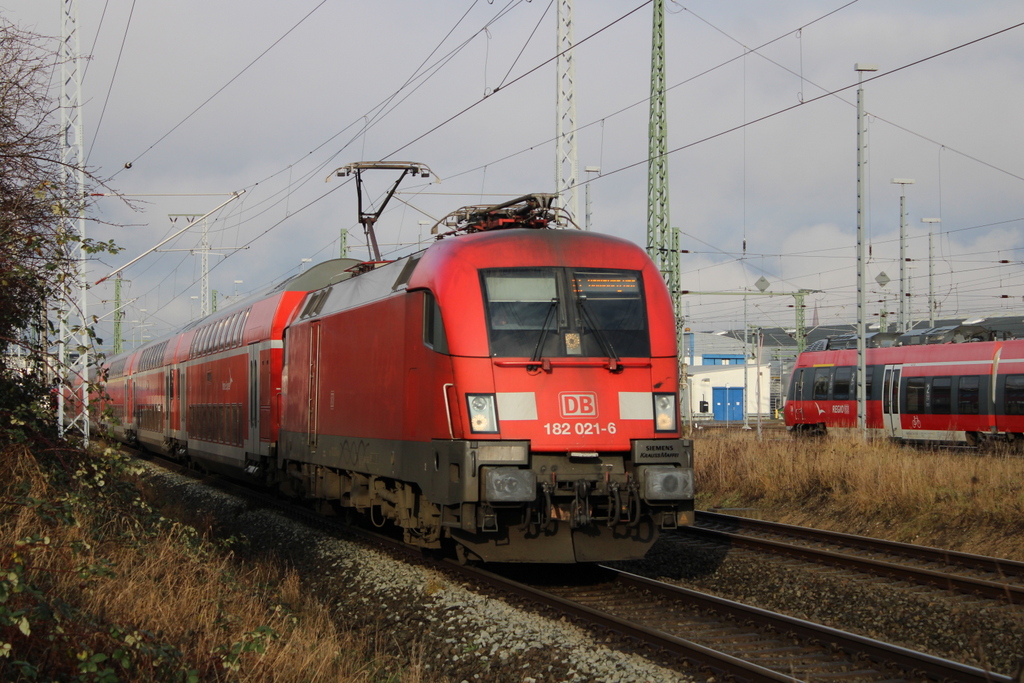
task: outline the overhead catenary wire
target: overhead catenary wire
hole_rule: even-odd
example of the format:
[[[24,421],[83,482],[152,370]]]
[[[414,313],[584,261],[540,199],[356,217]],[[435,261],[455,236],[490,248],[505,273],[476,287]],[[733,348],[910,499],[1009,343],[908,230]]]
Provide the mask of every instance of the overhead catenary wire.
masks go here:
[[[240,71],[158,139],[126,164],[124,168],[128,168],[144,156],[190,119],[233,83],[317,11],[326,4],[328,0],[322,0],[305,15]],[[125,169],[121,168],[110,177],[115,177]]]
[[[651,0],[647,0],[646,2],[642,4],[638,7],[625,15],[614,21],[610,24],[602,29],[599,30],[584,40],[586,40],[593,36],[598,34],[612,25],[613,25],[619,21],[626,16],[635,12],[647,4],[649,4]],[[549,63],[554,58],[550,58],[552,59],[547,60],[540,65],[537,66],[532,69],[528,73],[523,75],[523,76],[518,77],[511,82],[506,85],[505,88],[506,88],[516,82],[521,80],[529,73],[531,73],[539,68],[545,64]],[[507,12],[508,8],[513,7],[523,1],[521,0],[517,0],[516,2],[512,3],[510,2],[502,11],[496,18],[492,19],[490,23],[491,23],[502,16],[504,12]],[[155,143],[145,150],[147,151],[164,139],[171,133],[172,133],[174,129],[172,129],[166,133]],[[319,201],[328,194],[329,194],[335,190],[332,190],[322,195],[306,205],[307,207]],[[311,171],[305,175],[303,180],[302,183],[303,184],[309,180],[315,173],[315,171]],[[273,225],[269,228],[260,234],[261,235],[265,234],[276,227],[281,224],[282,221],[279,221]],[[229,85],[231,81],[229,81],[227,85],[226,83],[219,91],[205,101],[208,102],[213,97]],[[329,160],[322,162],[318,165],[318,168],[322,168],[326,166],[326,164],[330,163],[330,158]],[[402,87],[414,81],[414,77],[410,77]],[[216,264],[215,264],[214,268],[224,263],[227,259],[225,259]],[[233,78],[232,81],[236,79],[240,76],[242,72],[241,72]],[[382,103],[381,107],[382,106],[388,102],[390,100],[386,100]],[[175,125],[175,129],[183,123],[184,123],[184,120],[176,126]],[[416,139],[421,139],[424,135],[429,134],[429,132],[423,135]],[[277,172],[279,173],[284,172],[282,171],[287,170],[288,167],[287,167],[281,171]],[[266,49],[261,55],[266,53],[270,48]],[[337,154],[337,151],[331,158],[333,159]],[[251,66],[257,60],[255,60],[248,66]],[[358,134],[357,135],[353,137],[353,140],[357,138]],[[401,89],[400,87],[399,91],[396,91],[396,95]],[[205,105],[204,101],[204,105],[200,105],[200,108]],[[579,41],[577,44],[578,44],[584,41]],[[392,98],[394,97],[394,93],[391,97]],[[198,111],[198,108],[193,112]],[[387,156],[393,156],[394,152],[393,154]],[[280,42],[280,38],[277,42]],[[254,186],[249,186],[250,188]],[[249,243],[251,244],[251,240]],[[213,270],[211,267],[211,271]],[[319,7],[320,5],[316,6]],[[419,70],[418,68],[417,73]],[[322,2],[321,5],[323,4]],[[436,53],[436,48],[435,51]],[[245,67],[248,68],[250,67]],[[143,154],[145,153],[144,151]]]
[[[99,135],[116,78],[123,54],[136,4],[136,0],[133,0],[115,63],[99,118],[96,125],[85,161],[85,165],[87,165]],[[97,40],[100,31],[97,31]],[[104,16],[106,9],[106,3],[104,9]]]
[[[681,150],[679,149],[684,149],[698,143],[692,143],[683,147],[677,148],[669,152],[670,154],[674,152]],[[893,73],[899,69],[894,69],[894,70],[886,72],[883,74],[881,74],[878,76],[876,78]],[[436,128],[429,131],[423,135],[422,135],[418,138],[416,138],[416,140],[420,139],[434,130],[436,130]],[[270,231],[268,230],[274,229],[272,228],[277,226],[275,225],[280,225],[281,222],[279,222],[277,223],[265,232],[260,234],[267,234],[265,233]],[[611,171],[606,173],[603,175],[607,175],[616,171]],[[755,121],[751,121],[753,122],[748,122],[747,126],[748,125],[752,125],[750,124],[757,122]],[[322,199],[322,197],[320,197],[315,200],[314,199],[314,203],[320,199]],[[947,52],[952,51],[950,50],[949,50],[942,53],[937,53],[940,54],[944,54]],[[730,131],[723,131],[725,132],[718,134],[721,135],[726,133]],[[1014,27],[1009,27],[1008,29],[1004,29],[1004,31],[1006,30],[1010,30],[1010,28],[1016,28]],[[904,68],[908,68],[906,67],[911,65],[906,65],[908,66],[901,67],[901,69]],[[777,113],[771,115],[776,115],[782,112],[775,112]],[[602,121],[607,117],[602,117],[601,121]],[[1001,32],[997,32],[996,34],[990,34],[992,35],[996,35]],[[449,121],[454,119],[454,117],[450,119],[449,120]],[[412,144],[411,141],[410,143],[406,143],[408,144]],[[978,42],[976,41],[972,41],[972,43],[974,42]],[[711,139],[709,138],[705,138],[705,140],[707,139]],[[971,44],[969,43],[968,43],[964,45]],[[960,49],[958,48],[952,48],[955,49]],[[621,169],[616,169],[619,170],[623,170]],[[921,60],[919,61],[923,61],[925,60]],[[917,62],[915,63],[919,63],[921,62]],[[457,113],[456,118],[458,115]],[[392,156],[394,154],[393,152]],[[643,160],[646,161],[646,160],[647,159]],[[982,39],[977,39],[980,40]],[[964,46],[959,46],[962,47]],[[847,86],[850,87],[852,86]],[[837,92],[839,91],[834,91]],[[440,124],[443,125],[445,124]],[[702,141],[697,141],[700,142]]]

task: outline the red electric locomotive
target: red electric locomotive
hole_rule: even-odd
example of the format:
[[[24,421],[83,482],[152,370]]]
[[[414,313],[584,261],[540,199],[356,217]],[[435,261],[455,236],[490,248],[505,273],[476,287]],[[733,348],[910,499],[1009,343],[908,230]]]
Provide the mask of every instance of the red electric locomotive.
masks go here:
[[[626,241],[598,234],[544,228],[552,213],[545,198],[530,197],[498,208],[474,208],[453,232],[420,253],[389,263],[327,262],[269,292],[140,352],[163,356],[165,410],[173,415],[177,396],[180,437],[165,430],[162,442],[142,430],[140,406],[150,405],[137,390],[124,418],[144,444],[199,460],[212,467],[254,477],[289,494],[314,500],[325,512],[354,507],[379,525],[389,521],[403,529],[406,542],[431,549],[453,544],[461,556],[491,561],[534,562],[601,561],[642,557],[663,529],[693,522],[692,442],[680,438],[677,400],[678,366],[672,305],[660,274],[643,250]]]
[[[978,445],[987,440],[1020,440],[1024,434],[1024,340],[1012,340],[896,346],[866,349],[866,425],[870,435],[911,442]],[[857,427],[856,366],[858,353],[853,349],[807,351],[799,355],[791,381],[784,412],[787,427],[797,433],[852,433]]]

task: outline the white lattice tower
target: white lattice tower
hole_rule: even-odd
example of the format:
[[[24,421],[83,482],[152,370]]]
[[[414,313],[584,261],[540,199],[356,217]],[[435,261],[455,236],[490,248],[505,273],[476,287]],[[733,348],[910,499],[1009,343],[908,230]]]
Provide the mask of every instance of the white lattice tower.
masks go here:
[[[556,165],[555,188],[561,200],[561,207],[568,211],[575,221],[579,217],[579,202],[576,188],[578,183],[578,168],[576,110],[574,97],[575,67],[573,52],[573,15],[572,0],[558,0],[557,65]]]
[[[88,407],[89,403],[88,378],[92,341],[88,330],[86,255],[82,247],[86,239],[84,147],[81,98],[81,85],[82,65],[77,0],[63,0],[62,13],[62,37],[60,53],[61,73],[61,102],[62,168],[65,193],[64,200],[65,232],[75,233],[77,224],[78,240],[69,241],[69,257],[76,274],[75,282],[78,298],[77,311],[61,317],[60,360],[61,368],[66,370],[66,378],[73,384],[78,380],[80,395],[73,410],[65,421],[62,391],[58,400],[58,424],[63,434],[76,426],[82,432],[86,445],[89,440]],[[79,355],[75,363],[67,364],[65,337],[78,338],[77,350]],[[65,291],[69,301],[72,289],[68,287]],[[66,313],[66,305],[61,309]]]

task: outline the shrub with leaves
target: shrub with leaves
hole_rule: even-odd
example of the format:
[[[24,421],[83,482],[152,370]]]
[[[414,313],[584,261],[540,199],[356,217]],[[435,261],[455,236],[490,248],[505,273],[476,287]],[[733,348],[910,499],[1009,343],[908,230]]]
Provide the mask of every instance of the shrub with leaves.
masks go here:
[[[262,681],[365,679],[366,648],[335,628],[327,608],[303,592],[296,574],[268,560],[245,564],[231,553],[235,539],[214,543],[189,526],[164,516],[147,502],[140,463],[115,449],[86,452],[63,448],[35,449],[19,444],[0,452],[0,680],[149,681],[249,680]]]
[[[68,218],[88,209],[88,198],[102,182],[85,169],[64,163],[54,71],[59,70],[58,41],[26,31],[0,18],[0,443],[25,440],[26,433],[53,428],[53,413],[50,401],[55,383],[68,381],[68,373],[55,356],[56,309],[74,312],[78,296],[76,289],[77,251],[87,255],[118,251],[113,243],[83,239]],[[71,315],[73,338],[92,340],[91,319]],[[80,171],[86,180],[84,189],[78,186]],[[70,353],[85,351],[71,344]]]

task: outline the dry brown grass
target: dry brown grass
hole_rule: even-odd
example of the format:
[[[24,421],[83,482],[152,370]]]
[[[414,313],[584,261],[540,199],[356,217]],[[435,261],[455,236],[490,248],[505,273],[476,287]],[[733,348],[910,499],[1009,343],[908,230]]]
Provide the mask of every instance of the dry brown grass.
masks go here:
[[[381,680],[381,672],[388,668],[360,636],[338,630],[327,608],[302,588],[298,574],[271,561],[241,562],[227,550],[201,537],[190,527],[159,517],[100,467],[94,470],[86,457],[67,463],[72,495],[61,475],[45,468],[24,447],[0,454],[0,563],[7,578],[0,582],[0,646],[11,644],[7,658],[0,657],[0,679],[9,680],[26,675],[18,659],[34,667],[37,677],[91,680],[106,667],[123,680],[340,681]],[[414,665],[386,679],[413,683],[420,679],[419,667]]]
[[[754,433],[731,431],[700,435],[695,441],[699,508],[755,507],[766,518],[1024,560],[1024,456],[910,448],[887,442],[864,443],[840,438],[799,439],[771,434],[758,442]]]

